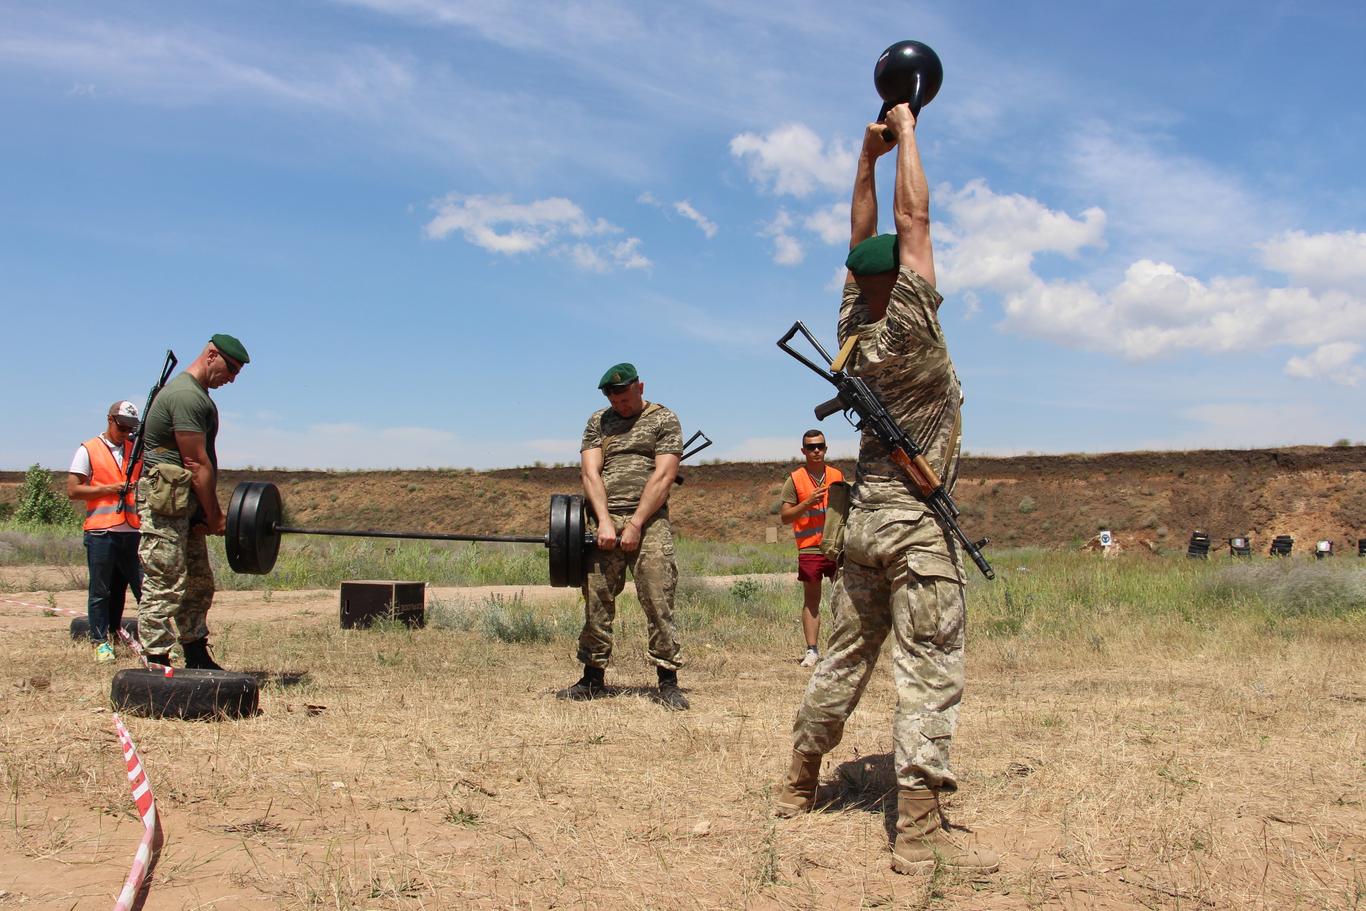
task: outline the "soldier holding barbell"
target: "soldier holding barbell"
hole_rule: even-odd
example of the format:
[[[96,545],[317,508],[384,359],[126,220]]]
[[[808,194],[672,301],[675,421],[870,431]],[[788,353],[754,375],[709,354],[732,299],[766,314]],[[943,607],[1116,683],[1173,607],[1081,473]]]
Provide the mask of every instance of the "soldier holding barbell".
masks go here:
[[[657,701],[671,709],[688,709],[688,701],[678,686],[677,671],[683,662],[673,618],[677,571],[667,503],[684,448],[680,421],[667,407],[643,400],[644,385],[632,363],[620,363],[608,369],[597,385],[611,404],[590,416],[581,443],[581,478],[598,545],[588,555],[584,583],[585,621],[579,640],[577,658],[585,666],[582,678],[556,695],[563,699],[592,699],[604,691],[604,673],[612,652],[616,597],[623,591],[627,570],[631,571],[649,629],[649,656],[656,666],[658,681]]]

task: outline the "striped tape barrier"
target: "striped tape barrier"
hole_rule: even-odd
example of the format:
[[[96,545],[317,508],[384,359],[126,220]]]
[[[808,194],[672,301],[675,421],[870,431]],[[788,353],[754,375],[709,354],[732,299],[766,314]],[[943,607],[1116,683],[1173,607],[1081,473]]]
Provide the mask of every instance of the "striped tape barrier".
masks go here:
[[[150,661],[140,643],[134,639],[121,625],[117,628],[119,636],[134,653],[145,669],[163,671],[165,677],[174,677],[174,667]]]
[[[41,604],[6,598],[0,598],[0,602],[35,608],[53,614],[60,614],[68,616],[77,617],[85,616],[85,614],[71,609],[55,607],[51,605]]]
[[[113,719],[125,760],[130,791],[139,816],[144,824],[144,832],[123,888],[114,906],[114,911],[130,911],[142,888],[152,863],[154,845],[159,829],[159,822],[154,795],[132,739],[119,715],[114,712]]]

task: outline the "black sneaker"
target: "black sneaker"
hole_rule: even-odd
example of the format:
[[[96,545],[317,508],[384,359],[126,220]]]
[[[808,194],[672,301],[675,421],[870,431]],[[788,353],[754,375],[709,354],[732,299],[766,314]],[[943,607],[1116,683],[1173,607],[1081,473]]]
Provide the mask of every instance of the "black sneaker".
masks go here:
[[[672,710],[679,711],[690,709],[690,705],[678,684],[676,671],[657,667],[658,689],[654,697],[654,701],[663,706]]]
[[[575,683],[569,687],[556,692],[556,698],[567,700],[581,701],[594,699],[603,694],[605,690],[604,677],[604,669],[585,665],[583,676]]]

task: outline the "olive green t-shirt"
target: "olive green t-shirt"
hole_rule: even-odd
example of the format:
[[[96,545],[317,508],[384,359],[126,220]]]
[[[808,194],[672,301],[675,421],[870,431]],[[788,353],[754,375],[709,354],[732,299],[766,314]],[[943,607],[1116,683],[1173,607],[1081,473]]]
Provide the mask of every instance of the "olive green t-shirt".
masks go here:
[[[683,450],[681,425],[676,415],[666,407],[647,404],[641,415],[624,419],[609,407],[595,412],[588,420],[581,443],[581,452],[602,447],[604,460],[602,475],[606,489],[609,511],[615,513],[629,513],[637,508],[645,486],[655,468],[656,455],[681,455]],[[667,500],[656,513],[661,516],[668,516]]]
[[[873,322],[856,284],[845,285],[838,327],[840,345],[854,332],[860,338],[847,370],[866,381],[898,424],[923,449],[925,457],[950,492],[956,480],[961,442],[961,405],[964,397],[936,314],[943,297],[916,272],[902,266],[883,319]],[[924,506],[910,482],[892,460],[888,449],[871,431],[862,434],[852,503],[871,508]]]
[[[215,441],[218,428],[218,411],[207,392],[192,375],[183,372],[168,382],[157,395],[143,422],[145,467],[165,462],[183,466],[183,461],[175,440],[175,431],[204,433],[206,449],[211,464],[216,470],[217,464]]]

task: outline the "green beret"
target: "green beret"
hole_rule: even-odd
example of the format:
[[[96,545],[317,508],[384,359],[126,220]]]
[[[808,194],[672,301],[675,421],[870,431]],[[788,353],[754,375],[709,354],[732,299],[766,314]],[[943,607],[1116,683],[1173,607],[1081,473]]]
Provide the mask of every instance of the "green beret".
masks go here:
[[[622,362],[611,367],[607,370],[599,381],[598,388],[602,389],[608,386],[622,385],[635,382],[638,378],[637,370],[633,364],[626,362]]]
[[[854,276],[867,276],[897,271],[899,267],[899,258],[897,244],[897,236],[893,234],[883,234],[866,239],[855,246],[850,252],[846,260],[846,266]]]
[[[213,335],[209,341],[223,354],[242,365],[249,363],[250,359],[246,349],[238,339],[230,335],[220,333]]]

